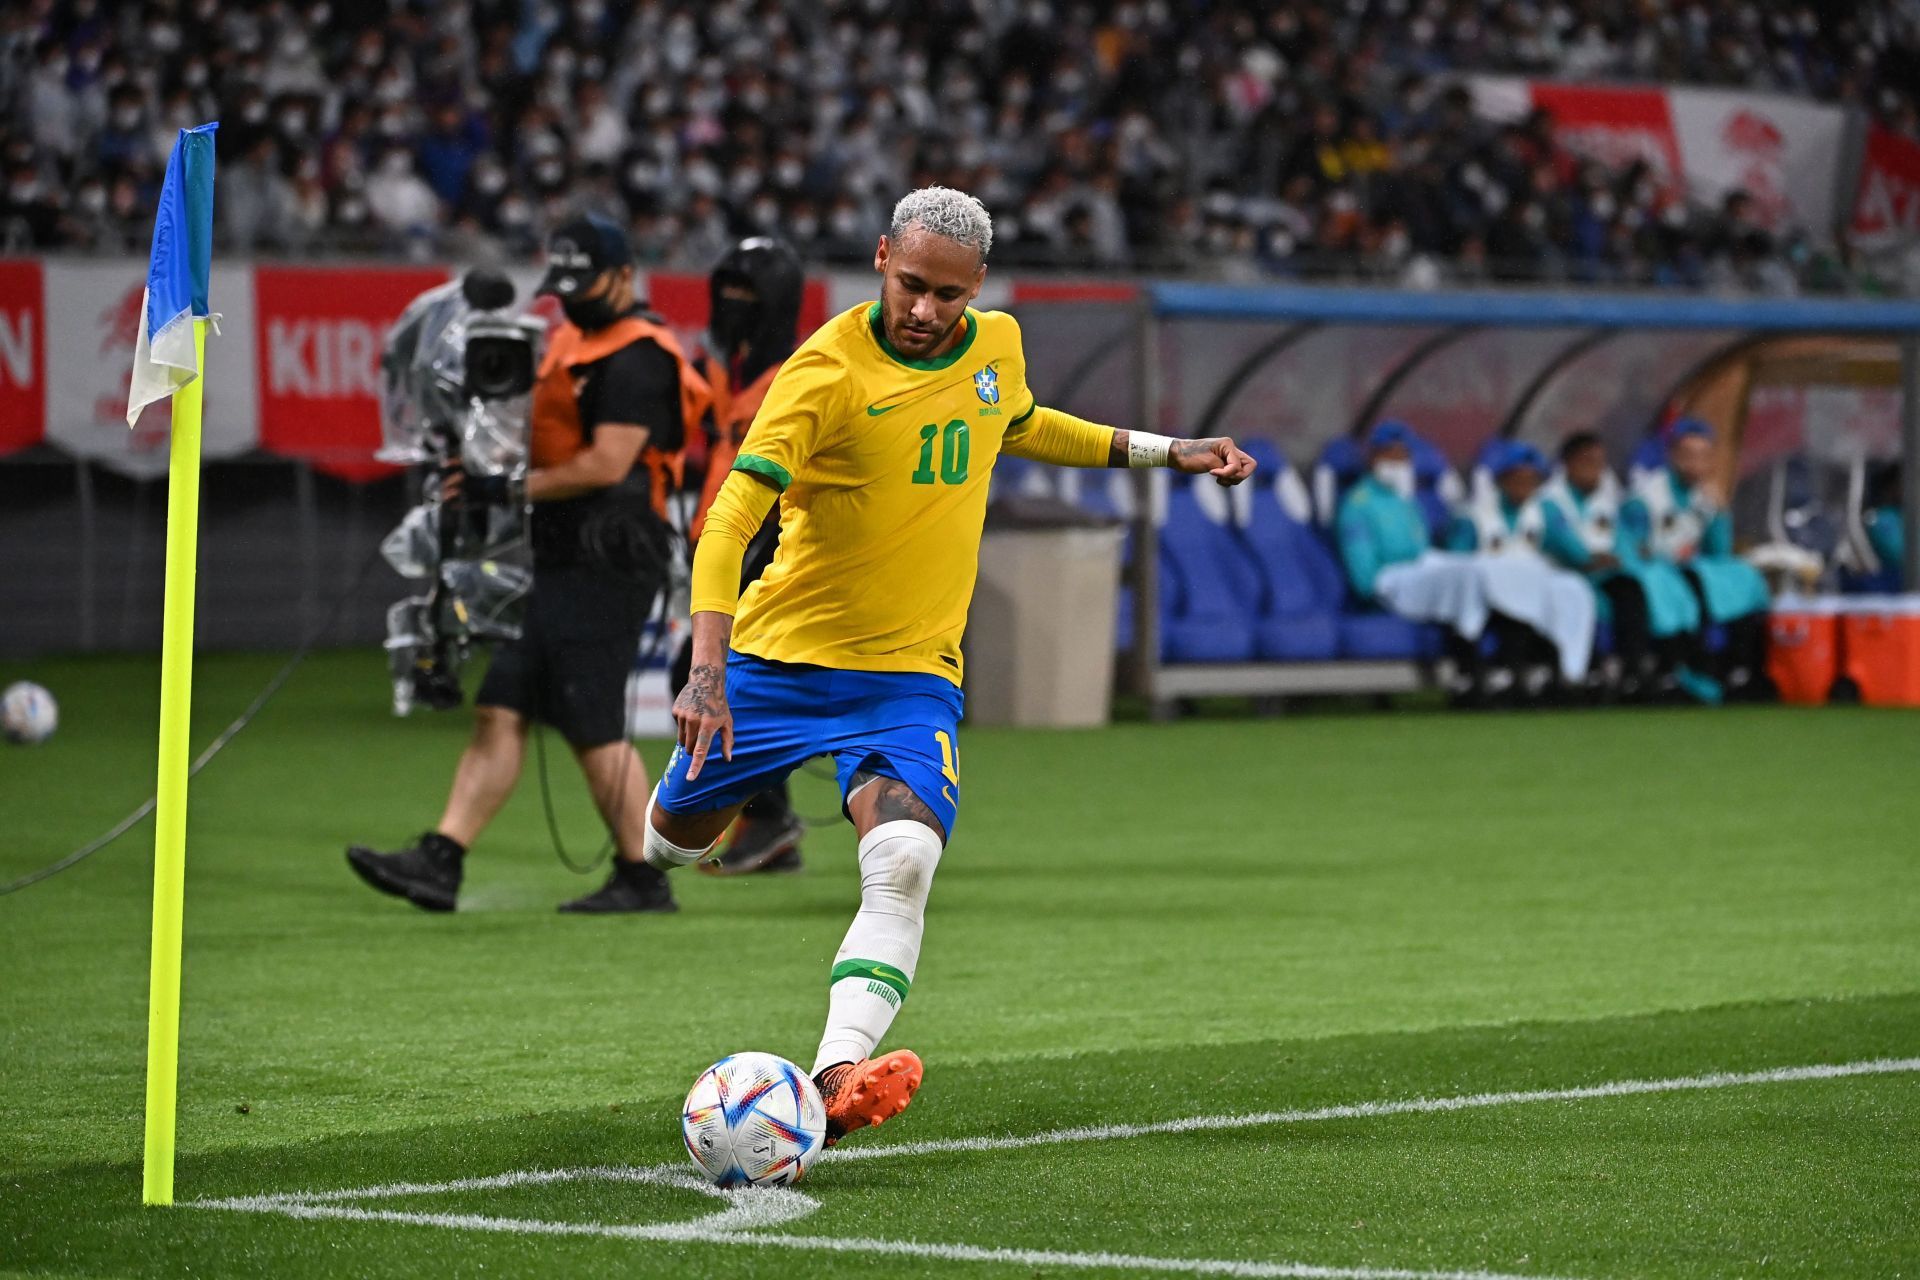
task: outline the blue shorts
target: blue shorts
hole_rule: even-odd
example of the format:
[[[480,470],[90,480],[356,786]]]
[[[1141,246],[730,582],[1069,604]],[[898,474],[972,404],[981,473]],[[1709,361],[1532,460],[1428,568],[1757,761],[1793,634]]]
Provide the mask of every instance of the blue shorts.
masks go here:
[[[673,814],[704,813],[736,805],[775,785],[813,756],[833,754],[843,803],[854,774],[862,770],[904,782],[933,812],[950,840],[957,818],[959,791],[957,733],[964,702],[961,690],[939,675],[915,672],[865,672],[777,662],[733,651],[729,656],[725,692],[734,722],[734,751],[729,761],[716,740],[696,780],[687,780],[688,756],[676,747],[659,785],[656,803]]]

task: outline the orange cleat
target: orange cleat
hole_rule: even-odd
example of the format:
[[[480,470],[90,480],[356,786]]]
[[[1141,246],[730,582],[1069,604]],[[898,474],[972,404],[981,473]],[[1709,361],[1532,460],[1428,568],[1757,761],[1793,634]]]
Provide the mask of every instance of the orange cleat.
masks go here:
[[[897,1050],[880,1057],[824,1068],[815,1081],[822,1095],[827,1115],[826,1146],[834,1146],[846,1133],[870,1126],[875,1126],[903,1112],[922,1083],[924,1069],[920,1058],[910,1050]]]

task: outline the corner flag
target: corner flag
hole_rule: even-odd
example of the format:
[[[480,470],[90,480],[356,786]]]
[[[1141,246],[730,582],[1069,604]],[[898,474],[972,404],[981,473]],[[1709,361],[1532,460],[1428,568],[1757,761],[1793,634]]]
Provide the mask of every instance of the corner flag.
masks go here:
[[[211,253],[215,122],[179,132],[171,153],[160,194],[129,393],[127,421],[131,428],[146,405],[170,396],[201,375],[200,358],[194,335],[196,319],[207,317]]]
[[[215,123],[180,131],[170,156],[160,197],[129,394],[128,423],[131,428],[145,405],[178,393],[171,424],[162,651],[143,1190],[143,1203],[164,1206],[173,1203],[187,786],[189,774],[189,732],[205,334],[209,314]]]

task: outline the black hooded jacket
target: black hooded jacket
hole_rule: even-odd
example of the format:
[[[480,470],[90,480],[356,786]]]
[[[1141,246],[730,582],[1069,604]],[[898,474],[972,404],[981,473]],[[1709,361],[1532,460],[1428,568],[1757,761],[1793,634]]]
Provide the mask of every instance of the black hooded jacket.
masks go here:
[[[747,346],[738,364],[729,369],[733,386],[749,386],[767,369],[789,357],[797,345],[797,328],[805,281],[800,259],[788,245],[774,237],[755,237],[741,241],[723,257],[710,274],[710,337],[715,355],[730,362],[743,337]],[[720,291],[728,284],[744,285],[754,291],[758,301],[750,306],[723,299]]]

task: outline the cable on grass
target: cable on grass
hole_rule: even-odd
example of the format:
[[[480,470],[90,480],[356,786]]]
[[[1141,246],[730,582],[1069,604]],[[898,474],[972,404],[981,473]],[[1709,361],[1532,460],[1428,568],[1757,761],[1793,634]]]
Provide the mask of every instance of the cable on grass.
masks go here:
[[[382,559],[377,544],[359,567],[350,583],[334,602],[326,617],[311,630],[296,650],[241,713],[192,761],[187,777],[195,777],[246,727],[284,686],[338,620],[347,604],[359,594],[374,566]],[[55,861],[0,886],[0,896],[15,893],[65,871],[112,844],[153,812],[158,798],[151,796],[108,830]]]
[[[539,718],[533,716],[531,725],[544,814],[552,848],[559,862],[572,873],[583,876],[590,874],[606,863],[615,851],[626,799],[625,782],[635,754],[630,739],[622,738],[630,750],[623,756],[617,780],[614,811],[607,823],[607,838],[586,863],[577,862],[570,854],[561,835],[551,794],[543,728]],[[635,665],[643,670],[662,654],[667,634],[664,618],[650,646],[641,649]],[[649,617],[654,606],[650,604]]]

